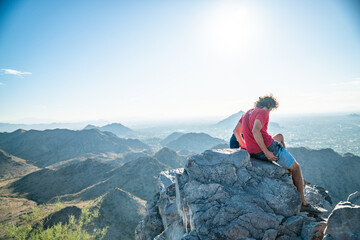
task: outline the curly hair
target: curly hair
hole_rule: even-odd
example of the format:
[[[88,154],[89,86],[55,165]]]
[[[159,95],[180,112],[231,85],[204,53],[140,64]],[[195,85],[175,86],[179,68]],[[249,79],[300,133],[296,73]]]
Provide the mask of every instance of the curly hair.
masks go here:
[[[271,94],[270,95],[266,95],[258,98],[260,99],[254,103],[254,106],[258,108],[268,107],[266,108],[270,109],[274,109],[278,108],[279,104],[277,99]]]

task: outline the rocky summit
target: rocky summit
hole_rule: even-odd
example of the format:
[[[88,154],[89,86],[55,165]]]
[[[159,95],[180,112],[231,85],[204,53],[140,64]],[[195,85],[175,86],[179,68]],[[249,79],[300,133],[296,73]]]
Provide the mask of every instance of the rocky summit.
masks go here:
[[[210,239],[323,239],[326,223],[321,216],[300,212],[301,202],[300,195],[293,184],[291,178],[284,169],[275,164],[250,158],[249,154],[243,150],[221,149],[223,150],[208,150],[201,154],[192,156],[187,163],[185,169],[179,169],[162,172],[159,178],[159,192],[153,199],[147,203],[147,215],[139,224],[135,231],[135,239],[140,240],[157,239],[181,239],[185,240]],[[305,188],[307,201],[320,210],[326,215],[331,208],[331,201],[325,189],[309,185]]]

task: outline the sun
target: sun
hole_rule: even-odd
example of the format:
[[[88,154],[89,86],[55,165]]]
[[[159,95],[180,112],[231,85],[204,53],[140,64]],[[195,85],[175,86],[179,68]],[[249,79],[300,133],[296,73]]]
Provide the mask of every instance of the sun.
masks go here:
[[[259,15],[253,9],[236,5],[221,5],[207,12],[204,17],[201,31],[203,42],[208,51],[212,51],[219,54],[237,54],[246,52],[253,47],[259,37],[260,27]]]

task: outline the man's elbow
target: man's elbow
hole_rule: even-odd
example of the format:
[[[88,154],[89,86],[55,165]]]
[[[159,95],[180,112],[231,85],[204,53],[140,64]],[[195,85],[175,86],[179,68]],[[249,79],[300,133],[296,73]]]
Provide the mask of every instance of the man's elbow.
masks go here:
[[[253,135],[256,135],[260,133],[261,132],[257,129],[253,129],[252,132]]]

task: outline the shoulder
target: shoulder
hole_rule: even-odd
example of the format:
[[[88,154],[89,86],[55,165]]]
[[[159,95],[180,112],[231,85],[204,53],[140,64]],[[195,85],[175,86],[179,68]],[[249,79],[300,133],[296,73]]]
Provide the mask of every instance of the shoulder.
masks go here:
[[[264,109],[259,108],[255,108],[253,112],[258,115],[267,115],[268,117],[269,113],[269,112]]]
[[[256,107],[253,113],[254,113],[253,116],[254,114],[254,119],[258,119],[262,121],[260,122],[263,122],[263,124],[268,121],[269,117],[269,112],[263,109],[257,108]]]

